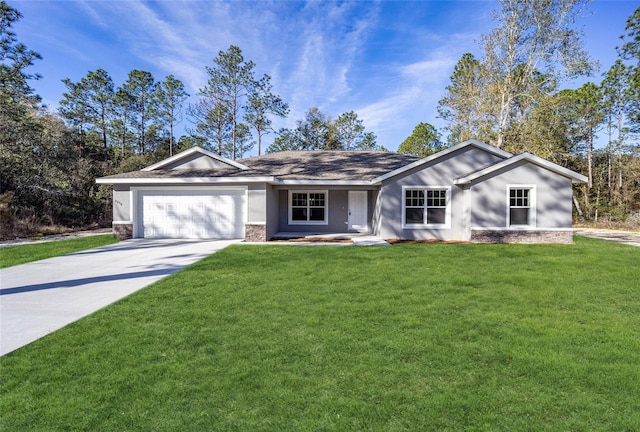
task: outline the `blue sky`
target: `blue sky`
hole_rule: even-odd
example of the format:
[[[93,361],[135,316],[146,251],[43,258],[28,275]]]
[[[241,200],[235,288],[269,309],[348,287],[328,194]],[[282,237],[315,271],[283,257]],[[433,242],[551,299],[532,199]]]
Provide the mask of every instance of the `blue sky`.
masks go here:
[[[478,45],[481,35],[492,28],[491,14],[498,4],[492,1],[308,1],[160,1],[114,0],[108,1],[8,0],[9,4],[25,16],[15,27],[19,40],[44,57],[31,69],[44,77],[31,84],[51,110],[55,110],[66,88],[61,82],[65,77],[77,82],[90,71],[103,67],[119,86],[132,69],[148,70],[160,81],[170,74],[183,81],[194,102],[196,92],[207,82],[206,70],[218,53],[233,44],[241,48],[246,59],[255,61],[257,74],[271,74],[274,88],[290,105],[291,113],[288,119],[276,122],[276,126],[292,127],[312,106],[333,117],[350,110],[356,111],[368,129],[378,135],[378,143],[394,151],[419,122],[427,122],[441,128],[445,125],[437,116],[436,107],[444,92],[455,64],[466,51],[482,56]],[[590,4],[591,13],[581,20],[588,52],[600,65],[600,73],[590,79],[599,83],[601,73],[606,71],[616,59],[615,47],[629,17],[638,6],[638,2],[598,0]],[[186,118],[180,125],[181,129],[190,126]],[[565,85],[577,87],[585,80]],[[267,146],[272,140],[273,134],[266,137]]]

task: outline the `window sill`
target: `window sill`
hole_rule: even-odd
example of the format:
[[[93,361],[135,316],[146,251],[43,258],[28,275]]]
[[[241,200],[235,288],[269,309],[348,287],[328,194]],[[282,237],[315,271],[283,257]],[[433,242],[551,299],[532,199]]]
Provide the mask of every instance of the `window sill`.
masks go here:
[[[403,226],[402,224],[402,229],[411,229],[409,230],[418,229],[451,229],[451,226],[448,224],[404,224]]]
[[[293,221],[289,220],[287,225],[328,225],[328,221]]]

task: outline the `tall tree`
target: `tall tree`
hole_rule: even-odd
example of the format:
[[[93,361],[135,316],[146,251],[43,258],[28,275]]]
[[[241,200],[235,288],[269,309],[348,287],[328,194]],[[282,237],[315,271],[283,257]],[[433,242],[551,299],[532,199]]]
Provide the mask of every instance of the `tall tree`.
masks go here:
[[[596,134],[603,124],[605,115],[602,91],[595,83],[588,82],[578,89],[564,91],[569,101],[568,105],[570,117],[574,126],[572,133],[575,141],[583,143],[587,157],[588,177],[588,188],[591,189],[593,182],[593,151]]]
[[[127,149],[130,148],[133,152],[135,141],[135,135],[130,128],[132,113],[135,101],[133,95],[128,92],[125,88],[121,87],[115,91],[113,101],[113,111],[114,115],[110,127],[110,132],[113,141],[117,142],[120,148],[120,156],[122,160],[127,156]]]
[[[227,51],[220,51],[214,61],[214,67],[206,67],[209,78],[206,86],[200,90],[200,95],[209,100],[208,105],[214,107],[220,112],[228,113],[230,123],[231,139],[231,158],[236,160],[237,146],[237,126],[239,122],[240,113],[246,99],[251,91],[254,81],[254,63],[250,61],[245,61],[240,48],[232,44]]]
[[[252,150],[255,145],[255,142],[251,133],[250,127],[246,124],[242,123],[238,123],[236,126],[236,156],[239,158],[243,158],[246,153]]]
[[[400,145],[397,153],[418,156],[423,158],[442,150],[444,146],[440,139],[440,134],[434,126],[428,123],[420,122],[414,129],[411,135],[404,140]]]
[[[624,60],[630,60],[631,62],[629,74],[628,89],[629,98],[625,110],[630,123],[632,132],[640,132],[640,7],[638,7],[632,15],[628,18],[625,29],[628,32],[620,37],[624,43],[618,49],[619,55]]]
[[[86,130],[92,130],[98,132],[101,137],[105,157],[107,156],[108,142],[108,131],[113,113],[114,85],[112,79],[104,69],[89,72],[78,83],[74,83],[68,78],[62,80],[69,92],[63,93],[63,98],[60,102],[60,113],[82,133]]]
[[[35,80],[40,78],[39,74],[27,72],[27,69],[34,64],[34,61],[42,58],[38,53],[29,49],[23,44],[19,42],[15,33],[12,29],[13,25],[22,18],[20,12],[10,6],[4,1],[0,1],[0,96],[1,100],[0,107],[0,121],[5,121],[11,118],[17,118],[25,114],[28,109],[33,109],[39,100],[38,96],[34,94],[33,90],[29,84],[29,80]]]
[[[496,27],[482,38],[484,57],[477,61],[470,55],[465,55],[457,65],[446,95],[440,103],[440,115],[450,122],[449,130],[461,140],[474,135],[488,141],[501,148],[505,146],[505,138],[509,130],[526,122],[528,116],[543,99],[555,91],[558,82],[563,78],[590,74],[595,67],[584,50],[581,32],[573,27],[589,0],[500,0],[500,9],[495,14]]]
[[[438,102],[438,115],[449,123],[448,128],[450,135],[449,142],[461,142],[473,138],[490,141],[491,128],[487,126],[493,122],[488,117],[491,101],[487,92],[486,78],[480,62],[470,53],[465,53],[457,63],[450,78],[451,82],[446,88],[446,95]]]
[[[314,107],[305,113],[305,118],[297,121],[295,129],[279,129],[277,138],[268,149],[269,153],[288,150],[386,150],[382,147],[377,145],[375,135],[371,132],[366,132],[362,122],[353,111],[342,114],[335,120],[321,112],[318,108]]]
[[[137,131],[138,153],[145,154],[147,150],[150,150],[150,135],[152,135],[152,126],[156,110],[154,94],[155,86],[154,78],[150,72],[134,69],[129,74],[127,80],[120,89],[128,94],[132,102],[129,120]]]
[[[265,74],[261,79],[253,83],[251,90],[248,96],[248,102],[245,108],[245,122],[255,130],[257,137],[258,155],[261,155],[261,149],[262,137],[272,131],[272,122],[268,115],[274,115],[280,117],[286,117],[289,112],[289,108],[288,103],[284,102],[279,95],[273,94],[272,90],[271,77]]]
[[[156,105],[159,117],[163,126],[169,128],[169,155],[173,156],[174,138],[174,126],[182,121],[182,106],[189,95],[185,90],[183,83],[172,75],[168,75],[164,81],[156,84],[155,95]]]
[[[377,149],[376,138],[374,132],[366,132],[363,120],[359,119],[357,115],[353,110],[339,115],[331,125],[340,149],[345,150],[370,150]]]
[[[277,138],[267,151],[270,152],[288,150],[308,150],[331,149],[335,147],[334,137],[331,136],[329,124],[331,120],[315,106],[306,112],[304,119],[296,120],[296,128],[292,130],[288,129],[281,129],[278,134]]]
[[[494,127],[497,147],[503,147],[505,133],[513,118],[515,105],[518,100],[522,108],[533,107],[540,96],[545,94],[545,89],[552,89],[562,76],[574,77],[589,74],[593,69],[593,64],[583,49],[582,34],[573,27],[589,0],[500,0],[501,8],[496,16],[497,26],[490,32],[482,37],[485,55],[482,64],[489,80],[489,87],[497,103],[495,107],[496,123]]]
[[[230,148],[227,144],[231,136],[231,117],[228,112],[226,105],[216,98],[203,96],[197,103],[189,106],[187,110],[188,115],[196,126],[195,130],[188,129],[191,134],[195,137],[205,138],[208,148],[217,152],[217,154],[222,156]]]
[[[618,190],[622,189],[623,178],[622,155],[629,129],[626,125],[626,118],[625,114],[628,106],[633,96],[630,87],[630,80],[632,72],[631,67],[625,65],[619,58],[615,63],[606,73],[601,85],[603,90],[604,103],[606,110],[609,140],[608,145],[609,149],[615,149],[618,163],[617,169],[618,173],[616,182]],[[611,170],[609,166],[608,184],[610,189],[612,184],[611,175]],[[614,131],[618,131],[614,140]]]

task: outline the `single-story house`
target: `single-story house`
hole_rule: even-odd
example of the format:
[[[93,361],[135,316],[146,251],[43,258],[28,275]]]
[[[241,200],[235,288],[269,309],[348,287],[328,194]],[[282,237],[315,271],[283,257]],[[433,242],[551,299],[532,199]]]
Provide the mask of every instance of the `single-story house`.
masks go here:
[[[572,241],[572,183],[585,183],[587,177],[528,153],[516,155],[475,140],[469,140],[425,158],[380,151],[287,151],[233,161],[196,147],[138,171],[98,178],[96,183],[113,185],[113,233],[120,238],[242,238],[248,241],[267,241],[279,235],[366,232],[384,239],[440,240],[487,242],[550,242],[567,243]]]

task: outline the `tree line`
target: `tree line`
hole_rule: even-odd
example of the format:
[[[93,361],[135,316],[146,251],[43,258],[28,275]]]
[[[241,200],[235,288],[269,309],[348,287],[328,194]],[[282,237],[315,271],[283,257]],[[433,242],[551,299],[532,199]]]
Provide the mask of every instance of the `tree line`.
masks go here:
[[[421,123],[410,137],[400,145],[399,151],[426,156],[447,145],[475,138],[516,154],[529,152],[587,175],[588,184],[576,188],[576,206],[580,218],[598,221],[603,218],[611,221],[640,223],[640,149],[638,142],[640,127],[640,7],[629,17],[617,51],[619,58],[603,73],[599,82],[587,82],[576,89],[561,89],[559,84],[565,80],[595,74],[596,66],[584,49],[580,32],[573,26],[589,0],[562,0],[540,1],[501,0],[496,16],[497,26],[482,37],[482,56],[478,58],[466,52],[456,64],[438,108],[439,116],[447,122],[445,144],[439,131],[429,124]]]

